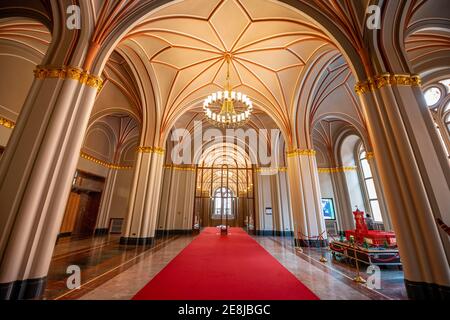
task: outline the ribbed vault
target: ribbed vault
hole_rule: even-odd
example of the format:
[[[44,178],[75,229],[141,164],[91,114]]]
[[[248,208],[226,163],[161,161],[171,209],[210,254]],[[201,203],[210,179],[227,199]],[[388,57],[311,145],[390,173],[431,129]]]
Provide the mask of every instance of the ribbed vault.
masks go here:
[[[170,5],[155,12],[130,32],[120,46],[125,47],[138,47],[148,60],[155,79],[159,103],[163,111],[162,130],[167,130],[186,109],[198,107],[200,101],[211,92],[219,90],[224,85],[226,72],[225,55],[231,56],[231,79],[233,89],[244,92],[252,98],[259,109],[268,113],[288,135],[291,131],[290,117],[296,105],[296,91],[301,84],[302,72],[310,59],[320,50],[325,47],[334,48],[327,36],[314,23],[304,16],[280,3],[263,0],[223,0],[199,1],[189,0]]]

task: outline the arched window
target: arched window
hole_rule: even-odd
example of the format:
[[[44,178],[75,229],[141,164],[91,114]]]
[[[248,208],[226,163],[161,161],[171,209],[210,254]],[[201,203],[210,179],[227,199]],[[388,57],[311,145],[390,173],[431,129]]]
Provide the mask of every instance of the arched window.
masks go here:
[[[450,112],[448,112],[448,114],[445,120],[445,123],[447,127],[447,129],[450,133]],[[450,102],[448,106],[449,108],[447,109],[450,109]],[[450,110],[446,110],[449,111],[450,111]]]
[[[372,172],[367,157],[366,151],[362,147],[359,156],[361,172],[362,177],[364,181],[364,185],[369,204],[372,212],[372,217],[375,222],[382,222],[382,217],[379,203],[374,181]]]
[[[442,97],[442,93],[440,88],[436,87],[431,87],[424,92],[424,96],[428,107],[431,107],[437,104],[441,98]]]
[[[216,218],[221,216],[222,212],[222,205],[223,207],[223,216],[228,215],[229,217],[233,216],[233,202],[234,198],[232,190],[231,190],[227,188],[219,188],[214,192],[213,199],[214,205],[213,216]]]
[[[450,159],[450,79],[446,79],[433,84],[425,89],[423,94],[436,128],[439,138],[448,158]]]

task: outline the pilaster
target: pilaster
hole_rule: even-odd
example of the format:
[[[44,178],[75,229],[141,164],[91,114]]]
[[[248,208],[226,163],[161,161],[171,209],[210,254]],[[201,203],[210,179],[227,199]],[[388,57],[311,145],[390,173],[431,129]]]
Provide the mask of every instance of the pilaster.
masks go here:
[[[154,239],[158,213],[160,197],[164,157],[164,149],[157,147],[139,147],[136,162],[135,173],[130,193],[128,210],[123,237],[121,239],[121,244],[128,244],[151,245]]]
[[[339,231],[351,230],[354,229],[355,225],[352,212],[352,207],[348,188],[346,180],[345,172],[343,169],[338,171],[329,173],[331,177],[333,188],[334,193],[336,198],[337,215],[338,225]]]
[[[109,226],[109,214],[111,207],[111,205],[113,198],[115,183],[117,175],[117,170],[109,169],[107,175],[100,205],[99,210],[96,226],[96,233],[102,233],[108,230]]]
[[[296,149],[288,153],[287,162],[288,160],[288,170],[291,204],[294,227],[294,231],[295,241],[297,245],[304,246],[319,245],[324,247],[327,243],[327,237],[325,223],[324,219],[322,215],[320,189],[318,177],[318,173],[314,150],[304,149],[305,150]]]
[[[191,166],[185,166],[165,165],[164,167],[165,175],[162,198],[159,211],[159,215],[158,229],[164,232],[165,234],[170,233],[179,232],[183,230],[187,232],[192,230],[194,203],[195,181],[195,167]]]

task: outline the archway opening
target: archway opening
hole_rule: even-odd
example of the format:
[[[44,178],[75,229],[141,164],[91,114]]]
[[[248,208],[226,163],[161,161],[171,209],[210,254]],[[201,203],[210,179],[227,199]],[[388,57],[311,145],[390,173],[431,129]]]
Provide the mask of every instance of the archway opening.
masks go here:
[[[241,227],[245,229],[249,232],[254,232],[255,228],[255,206],[253,169],[248,154],[241,148],[232,144],[223,143],[210,146],[202,154],[199,164],[196,169],[196,181],[193,226],[194,230],[200,229],[204,227],[224,225],[235,227]]]

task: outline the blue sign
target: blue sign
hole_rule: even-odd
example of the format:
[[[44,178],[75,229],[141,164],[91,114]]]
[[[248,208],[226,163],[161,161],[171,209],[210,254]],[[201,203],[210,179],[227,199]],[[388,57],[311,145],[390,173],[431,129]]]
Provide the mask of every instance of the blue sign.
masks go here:
[[[325,220],[335,220],[335,212],[333,202],[334,201],[330,198],[324,198],[321,200],[322,206],[322,212]]]

